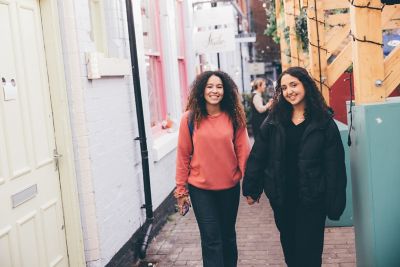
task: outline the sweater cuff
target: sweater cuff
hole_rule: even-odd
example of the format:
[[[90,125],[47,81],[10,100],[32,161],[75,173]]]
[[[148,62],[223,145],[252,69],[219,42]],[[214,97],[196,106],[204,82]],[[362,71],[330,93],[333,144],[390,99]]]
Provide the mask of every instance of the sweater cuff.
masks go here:
[[[190,195],[188,193],[188,192],[187,188],[183,186],[179,186],[175,189],[174,193],[174,197],[177,198],[179,198]]]

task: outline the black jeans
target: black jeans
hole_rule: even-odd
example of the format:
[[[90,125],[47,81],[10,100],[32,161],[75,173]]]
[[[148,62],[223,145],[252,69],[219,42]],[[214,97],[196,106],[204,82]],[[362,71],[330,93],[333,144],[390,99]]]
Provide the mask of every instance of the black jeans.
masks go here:
[[[194,212],[200,232],[203,261],[203,267],[236,267],[238,257],[235,226],[239,203],[240,193],[240,183],[230,189],[214,191],[202,189],[189,185],[189,192]]]
[[[317,204],[313,206],[307,206],[303,204],[297,199],[290,199],[283,207],[279,207],[271,202],[274,213],[275,222],[277,227],[280,232],[280,238],[286,264],[290,267],[320,267],[322,263],[322,257],[324,238],[324,233],[326,214],[325,209],[323,204]]]

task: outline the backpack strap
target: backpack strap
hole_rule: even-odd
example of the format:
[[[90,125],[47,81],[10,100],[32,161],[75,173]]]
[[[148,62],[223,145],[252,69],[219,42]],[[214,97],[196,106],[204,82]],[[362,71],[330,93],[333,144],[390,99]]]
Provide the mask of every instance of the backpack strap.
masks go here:
[[[188,126],[191,139],[192,139],[194,128],[194,114],[191,110],[188,115]]]
[[[191,156],[193,155],[194,148],[193,139],[194,123],[194,113],[191,111],[189,111],[188,118],[188,127],[190,135],[190,137],[192,145],[192,149]]]

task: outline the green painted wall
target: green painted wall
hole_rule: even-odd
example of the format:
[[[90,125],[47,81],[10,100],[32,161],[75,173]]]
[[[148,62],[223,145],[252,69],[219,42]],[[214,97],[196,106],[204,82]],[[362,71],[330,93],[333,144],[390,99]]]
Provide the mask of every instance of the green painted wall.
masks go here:
[[[390,267],[400,266],[400,98],[393,98],[382,104],[357,105],[353,107],[353,128],[351,132],[352,144],[350,148],[351,172],[353,191],[353,204],[357,262],[357,266]]]
[[[345,153],[345,160],[347,177],[346,200],[346,207],[339,221],[334,221],[327,219],[326,222],[326,226],[330,227],[333,226],[353,226],[353,219],[352,186],[351,178],[350,163],[350,152],[348,144],[347,146],[348,132],[348,126],[338,121],[335,121],[339,129]]]

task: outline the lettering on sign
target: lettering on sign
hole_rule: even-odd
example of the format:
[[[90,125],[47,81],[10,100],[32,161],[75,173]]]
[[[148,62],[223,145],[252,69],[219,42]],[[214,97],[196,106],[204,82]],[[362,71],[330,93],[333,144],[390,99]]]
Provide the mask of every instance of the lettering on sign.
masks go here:
[[[233,28],[226,28],[224,29],[216,29],[204,31],[196,32],[195,38],[196,52],[200,54],[207,53],[214,53],[231,51],[235,51],[235,37]]]
[[[224,44],[224,40],[223,39],[222,34],[216,34],[212,32],[211,31],[208,40],[208,47],[220,46]]]

